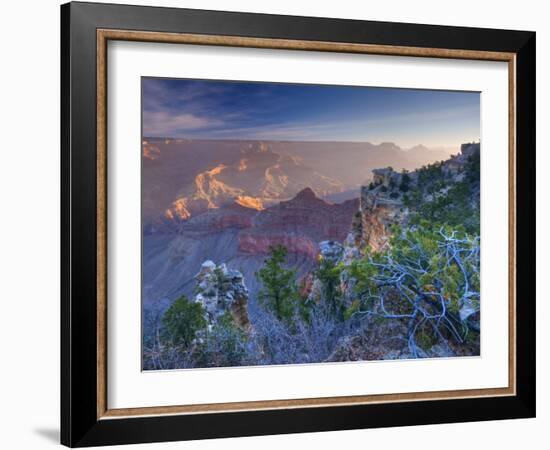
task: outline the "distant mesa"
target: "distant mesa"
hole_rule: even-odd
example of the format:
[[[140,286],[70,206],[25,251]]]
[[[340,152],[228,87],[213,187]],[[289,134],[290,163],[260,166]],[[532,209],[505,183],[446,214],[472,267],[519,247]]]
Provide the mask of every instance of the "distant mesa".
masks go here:
[[[256,233],[244,233],[239,235],[238,248],[240,252],[250,255],[266,255],[270,253],[270,249],[281,245],[285,247],[289,253],[302,255],[313,261],[316,257],[318,253],[316,242],[307,236],[297,236],[281,234],[275,235],[267,235]]]
[[[177,199],[173,204],[171,208],[167,209],[165,213],[165,217],[171,220],[186,220],[191,217],[191,213],[185,199]]]
[[[160,156],[160,151],[159,147],[153,144],[149,143],[149,141],[145,140],[143,142],[143,157],[150,160],[155,160],[159,158]]]
[[[311,200],[319,200],[315,193],[311,188],[307,187],[306,187],[297,194],[294,199],[295,201],[298,200],[306,201]]]
[[[421,152],[430,151],[430,149],[424,145],[420,144],[417,145],[408,149],[407,151],[410,152]]]
[[[262,200],[259,198],[248,196],[239,196],[235,199],[235,203],[241,206],[248,208],[259,210],[263,210],[264,206]]]

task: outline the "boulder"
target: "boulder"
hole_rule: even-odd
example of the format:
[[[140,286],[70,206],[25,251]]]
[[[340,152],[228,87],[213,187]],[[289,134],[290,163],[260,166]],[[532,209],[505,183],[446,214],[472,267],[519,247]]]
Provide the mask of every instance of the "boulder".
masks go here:
[[[344,252],[344,247],[339,242],[326,240],[328,241],[323,241],[319,243],[319,250],[320,254],[323,258],[335,263],[338,263]]]
[[[226,264],[217,265],[213,262],[207,259],[201,266],[199,273],[195,276],[196,282],[196,292],[194,301],[202,304],[205,311],[206,319],[210,328],[217,323],[228,311],[231,315],[235,324],[243,330],[248,331],[250,327],[250,323],[248,313],[248,290],[244,282],[244,278],[241,272],[227,268]]]

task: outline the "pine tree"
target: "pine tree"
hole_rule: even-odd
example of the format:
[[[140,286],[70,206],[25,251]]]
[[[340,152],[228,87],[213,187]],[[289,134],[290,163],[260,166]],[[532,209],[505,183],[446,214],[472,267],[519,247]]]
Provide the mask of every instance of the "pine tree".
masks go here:
[[[329,259],[323,258],[320,262],[318,268],[315,273],[316,277],[320,280],[323,288],[323,297],[329,313],[334,317],[341,319],[343,318],[343,311],[341,302],[340,279],[342,268]]]
[[[276,316],[280,320],[287,320],[292,317],[297,297],[296,276],[296,272],[291,269],[287,269],[283,267],[288,253],[286,247],[280,245],[275,247],[270,247],[270,257],[266,260],[264,265],[256,274],[258,278],[262,283],[262,287],[259,293],[259,298],[261,303],[273,310]]]

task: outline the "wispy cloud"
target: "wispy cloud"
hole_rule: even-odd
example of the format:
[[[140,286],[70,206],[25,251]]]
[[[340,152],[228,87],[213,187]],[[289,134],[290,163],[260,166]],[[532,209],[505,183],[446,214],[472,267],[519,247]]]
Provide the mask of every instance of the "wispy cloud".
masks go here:
[[[143,87],[144,101],[144,107],[147,109],[159,109],[168,107],[179,104],[186,103],[190,106],[194,105],[197,106],[204,104],[204,98],[208,99],[214,95],[226,93],[229,88],[221,85],[202,81],[186,80],[145,79]],[[198,100],[203,100],[200,102],[195,102]]]
[[[174,114],[164,111],[144,111],[143,116],[143,134],[146,136],[169,136],[176,135],[181,132],[193,131],[215,126],[216,127],[222,126],[223,122],[215,119],[196,116],[188,113]]]
[[[405,89],[306,85],[293,84],[145,78],[143,82],[143,131],[145,135],[199,138],[296,140],[392,141],[404,147],[420,144],[431,145],[455,145],[466,140],[478,139],[480,132],[480,106],[478,93]]]
[[[231,128],[226,129],[222,128],[209,131],[213,136],[227,138],[237,138],[246,135],[248,139],[286,139],[284,140],[294,139],[313,138],[319,135],[320,131],[334,129],[335,123],[320,123],[316,124],[306,123],[280,123],[282,124],[258,125],[249,127]]]

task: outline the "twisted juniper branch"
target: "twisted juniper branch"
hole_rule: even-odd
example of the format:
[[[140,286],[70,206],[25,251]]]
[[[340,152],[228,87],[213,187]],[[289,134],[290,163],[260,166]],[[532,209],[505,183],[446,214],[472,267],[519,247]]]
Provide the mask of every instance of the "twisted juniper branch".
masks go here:
[[[428,324],[439,341],[449,350],[449,341],[441,330],[446,330],[448,336],[458,343],[463,344],[470,328],[476,331],[476,326],[462,322],[457,313],[449,309],[451,300],[444,295],[445,273],[451,266],[458,268],[459,278],[456,288],[459,308],[472,300],[479,302],[479,292],[475,290],[472,284],[472,277],[479,276],[479,237],[462,236],[456,231],[446,232],[442,227],[438,232],[439,239],[437,243],[438,253],[443,259],[442,265],[436,270],[429,272],[434,279],[435,290],[425,290],[419,277],[428,274],[427,265],[432,256],[418,243],[405,236],[402,241],[411,250],[409,254],[398,258],[390,252],[375,259],[369,255],[367,260],[377,271],[371,278],[372,285],[358,293],[359,297],[372,301],[373,306],[367,309],[361,309],[353,313],[351,317],[381,317],[387,319],[408,320],[407,342],[410,353],[417,358],[419,354],[416,336],[423,325]],[[410,308],[410,312],[393,311],[386,305],[386,294],[393,291]]]

